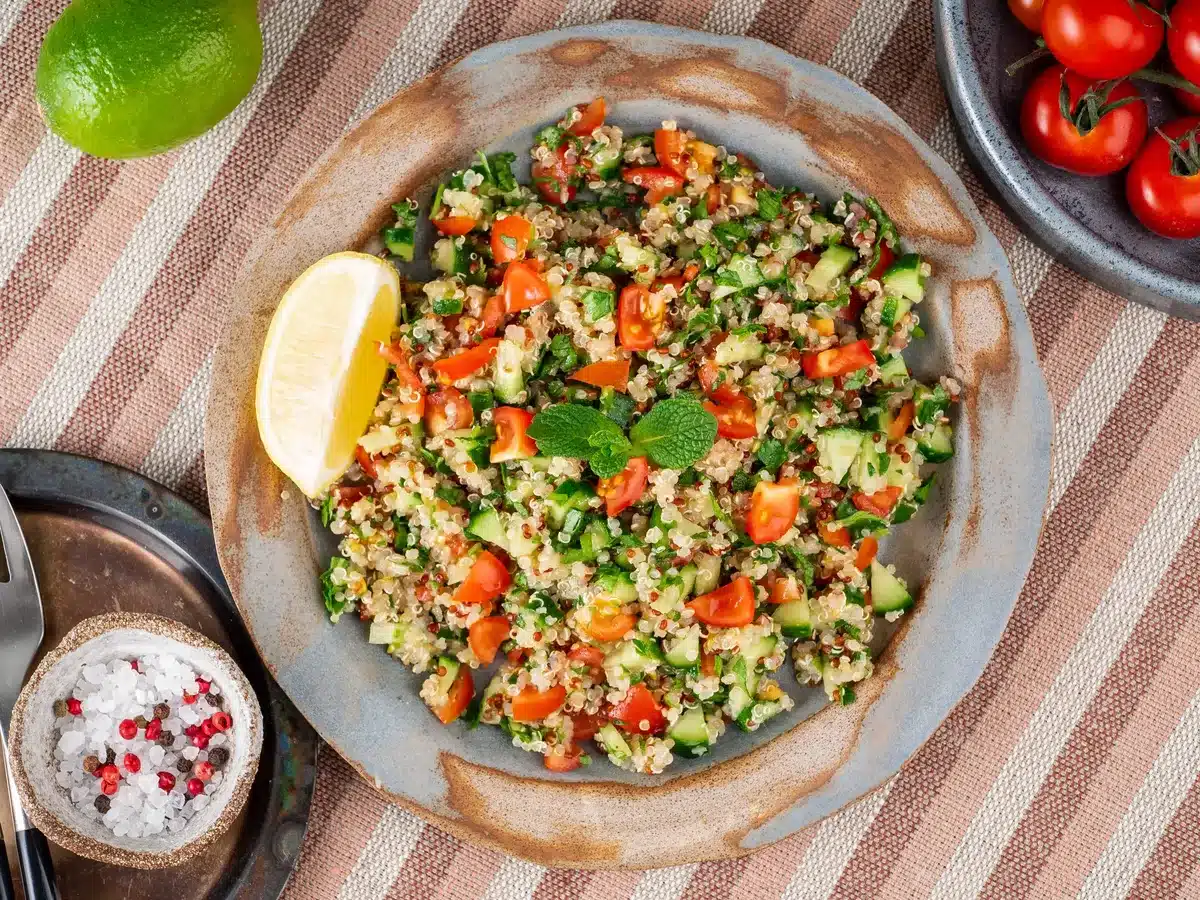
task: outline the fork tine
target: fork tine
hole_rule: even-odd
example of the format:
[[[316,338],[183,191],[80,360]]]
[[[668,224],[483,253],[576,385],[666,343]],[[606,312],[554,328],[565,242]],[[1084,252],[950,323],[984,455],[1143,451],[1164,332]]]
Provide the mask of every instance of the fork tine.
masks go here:
[[[0,552],[4,555],[7,567],[9,583],[27,585],[36,584],[34,572],[28,550],[14,510],[4,489],[0,485],[0,546]]]

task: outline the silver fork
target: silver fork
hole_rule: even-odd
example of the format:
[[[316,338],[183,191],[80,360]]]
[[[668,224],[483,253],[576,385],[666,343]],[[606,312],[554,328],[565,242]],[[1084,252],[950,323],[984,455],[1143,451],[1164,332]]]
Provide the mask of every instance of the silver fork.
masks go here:
[[[35,574],[23,534],[6,492],[0,486],[0,551],[4,556],[9,580],[0,583],[0,749],[3,753],[8,795],[15,831],[15,838],[22,883],[27,900],[59,900],[48,844],[43,834],[30,823],[23,809],[13,776],[5,733],[26,673],[40,646],[44,635],[43,612]],[[0,840],[0,866],[5,872],[0,878],[0,894],[5,890],[4,882],[8,880],[8,864]],[[13,888],[10,882],[7,887],[11,898]]]

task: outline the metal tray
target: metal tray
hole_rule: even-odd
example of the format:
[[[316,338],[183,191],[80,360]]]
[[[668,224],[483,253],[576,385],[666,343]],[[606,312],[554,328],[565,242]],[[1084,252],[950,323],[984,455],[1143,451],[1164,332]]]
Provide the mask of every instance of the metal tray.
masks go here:
[[[53,648],[77,621],[103,612],[132,611],[160,614],[201,632],[231,652],[255,688],[265,719],[264,747],[258,774],[245,809],[228,832],[201,856],[180,867],[161,871],[143,871],[105,865],[53,848],[57,876],[63,900],[170,897],[180,900],[274,900],[281,893],[299,853],[307,822],[316,773],[317,736],[268,675],[243,626],[219,568],[209,519],[183,499],[144,477],[107,463],[61,453],[31,450],[0,450],[0,482],[13,498],[37,572],[47,621],[43,652]],[[0,817],[8,821],[7,797],[0,796]],[[8,859],[17,859],[11,846]]]

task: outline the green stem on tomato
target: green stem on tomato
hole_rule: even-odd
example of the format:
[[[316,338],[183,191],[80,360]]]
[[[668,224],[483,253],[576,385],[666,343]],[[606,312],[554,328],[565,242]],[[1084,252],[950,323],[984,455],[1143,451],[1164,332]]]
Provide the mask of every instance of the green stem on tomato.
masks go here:
[[[1038,42],[1039,46],[1035,50],[1006,67],[1005,72],[1010,77],[1015,76],[1018,71],[1030,64],[1049,55],[1050,51],[1046,47],[1043,40],[1039,37]]]
[[[1140,69],[1131,74],[1131,78],[1165,85],[1185,91],[1200,96],[1200,86],[1199,86],[1180,76],[1151,69]]]

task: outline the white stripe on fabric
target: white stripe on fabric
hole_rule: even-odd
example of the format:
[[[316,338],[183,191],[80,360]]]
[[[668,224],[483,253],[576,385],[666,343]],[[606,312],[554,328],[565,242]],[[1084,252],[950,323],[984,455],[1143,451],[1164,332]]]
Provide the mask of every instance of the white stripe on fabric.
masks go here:
[[[60,192],[81,156],[80,152],[55,135],[47,131],[10,191],[0,204],[0,286],[5,284],[41,221]]]
[[[6,4],[0,4],[0,45],[4,42],[15,25],[28,4],[28,0],[7,0]]]
[[[511,856],[506,858],[490,883],[482,900],[514,900],[520,898],[531,897],[547,870],[543,867]]]
[[[555,26],[560,28],[601,22],[609,17],[615,7],[617,0],[568,0]]]
[[[1134,629],[1165,572],[1200,515],[1200,437],[1192,445],[1137,537],[1080,637],[1002,768],[936,885],[932,897],[950,900],[975,895],[982,889],[1038,791]]]
[[[631,894],[629,900],[677,900],[684,893],[694,874],[697,866],[692,864],[646,870]]]
[[[860,83],[867,78],[891,36],[899,25],[910,4],[910,0],[863,0],[850,24],[841,35],[830,58],[829,67]],[[865,52],[863,48],[872,48]]]
[[[363,119],[402,88],[424,77],[433,66],[450,34],[469,4],[469,0],[421,0],[398,39],[392,50],[359,103],[351,119],[351,125]]]
[[[1014,280],[1022,305],[1027,309],[1053,265],[1053,258],[1024,235],[1020,235],[1015,242],[1008,254]]]
[[[212,376],[214,354],[210,353],[182,394],[179,401],[139,469],[145,474],[170,488],[175,489],[196,459],[203,445],[203,432],[204,412]]]
[[[1165,314],[1130,302],[1125,307],[1056,423],[1052,456],[1050,504],[1056,506],[1075,476],[1103,427],[1137,374],[1142,363],[1168,320]]]
[[[741,35],[752,25],[765,0],[714,0],[714,3],[704,21],[702,28],[707,31],[730,35]]]
[[[965,156],[957,138],[951,114],[947,110],[940,118],[931,135],[929,141],[930,147],[940,156],[957,172],[961,174],[966,170],[967,164]]]
[[[118,258],[14,432],[12,442],[16,446],[53,446],[86,394],[190,220],[318,7],[322,0],[279,0],[263,22],[264,56],[261,75],[248,97],[216,128],[182,148],[177,159]]]
[[[1196,742],[1200,731],[1200,691],[1193,698],[1179,723],[1163,745],[1148,774],[1080,890],[1077,900],[1105,900],[1128,896],[1141,870],[1146,865],[1175,813],[1200,774],[1200,745]]]
[[[343,882],[338,893],[338,900],[383,900],[416,845],[426,825],[419,818],[397,806],[391,805],[386,809],[350,873]]]
[[[801,863],[782,894],[781,900],[820,900],[831,895],[852,856],[860,839],[883,806],[895,782],[894,777],[877,790],[822,822],[807,849]]]

